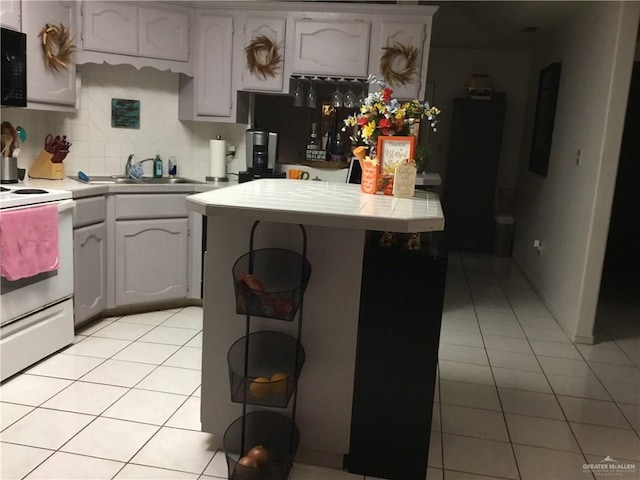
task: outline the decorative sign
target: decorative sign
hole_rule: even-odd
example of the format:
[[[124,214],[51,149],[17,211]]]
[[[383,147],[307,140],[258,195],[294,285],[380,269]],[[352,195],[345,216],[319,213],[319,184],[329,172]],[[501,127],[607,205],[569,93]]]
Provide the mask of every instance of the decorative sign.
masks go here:
[[[396,166],[394,177],[393,190],[393,196],[401,198],[411,198],[414,194],[417,169],[414,163],[402,163]]]
[[[140,100],[118,99],[113,98],[111,104],[111,126],[114,128],[123,128],[140,129]]]
[[[414,153],[416,141],[416,137],[412,136],[379,136],[377,146],[377,154],[380,165],[380,171],[383,173],[393,173],[398,164],[414,158]]]
[[[365,159],[361,164],[362,168],[361,185],[361,192],[366,193],[375,194],[377,190],[378,172],[378,166],[376,162],[369,159]]]

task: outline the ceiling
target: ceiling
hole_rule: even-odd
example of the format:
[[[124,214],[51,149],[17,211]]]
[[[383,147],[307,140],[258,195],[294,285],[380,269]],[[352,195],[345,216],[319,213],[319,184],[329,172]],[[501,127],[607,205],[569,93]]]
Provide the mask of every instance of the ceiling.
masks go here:
[[[437,1],[415,0],[257,0],[259,1],[294,1],[326,3],[336,2],[378,4],[414,4],[439,6],[434,18],[431,42],[431,47],[440,48],[465,48],[526,49],[533,48],[556,29],[560,27],[592,0],[563,1],[559,0],[517,1],[487,1],[475,0],[461,1],[445,0]],[[199,5],[206,4],[208,0],[194,0],[181,3]],[[525,27],[538,27],[536,32],[522,32]]]
[[[431,44],[433,48],[532,48],[542,39],[565,22],[586,3],[579,1],[443,1],[439,2],[419,1],[420,4],[440,6],[434,17]],[[537,27],[537,32],[523,32],[522,28]]]

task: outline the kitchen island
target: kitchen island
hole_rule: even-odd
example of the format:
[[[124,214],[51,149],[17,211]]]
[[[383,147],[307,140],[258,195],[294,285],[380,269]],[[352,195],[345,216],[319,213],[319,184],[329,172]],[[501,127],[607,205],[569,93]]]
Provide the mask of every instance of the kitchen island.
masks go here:
[[[417,196],[407,199],[361,193],[359,185],[279,179],[264,179],[187,197],[188,209],[208,217],[205,261],[201,430],[213,433],[219,448],[227,426],[242,414],[242,405],[231,402],[227,358],[228,348],[245,333],[244,315],[237,315],[231,269],[236,259],[248,251],[252,223],[260,221],[255,237],[255,248],[280,247],[300,252],[302,247],[299,223],[307,232],[307,257],[313,270],[304,298],[304,319],[302,342],[307,356],[298,384],[296,423],[300,431],[300,445],[295,461],[324,465],[382,478],[425,478],[446,263],[446,256],[433,254],[434,246],[426,233],[422,251],[379,247],[371,241],[376,232],[436,232],[444,230],[444,219],[438,196],[430,192],[416,192]],[[273,330],[294,334],[296,323],[253,318],[254,330]]]

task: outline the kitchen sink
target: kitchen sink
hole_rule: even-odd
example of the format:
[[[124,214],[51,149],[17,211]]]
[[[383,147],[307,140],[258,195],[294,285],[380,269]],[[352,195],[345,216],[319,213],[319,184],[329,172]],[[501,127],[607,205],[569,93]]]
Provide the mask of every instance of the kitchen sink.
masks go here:
[[[152,185],[165,184],[198,184],[203,182],[198,181],[182,177],[163,177],[159,178],[149,177],[144,177],[140,180],[135,180],[126,176],[116,175],[112,175],[108,176],[90,176],[88,182],[81,181],[78,176],[69,176],[68,178],[84,183],[95,185],[102,184],[148,184]]]

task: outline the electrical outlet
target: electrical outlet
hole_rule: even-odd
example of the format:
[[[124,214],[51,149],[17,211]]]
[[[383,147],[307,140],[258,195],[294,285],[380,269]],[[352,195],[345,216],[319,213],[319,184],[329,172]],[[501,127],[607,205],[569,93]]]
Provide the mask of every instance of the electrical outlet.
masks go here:
[[[580,166],[582,162],[582,151],[581,149],[577,149],[575,160],[575,162],[576,166]]]
[[[542,244],[541,240],[534,240],[533,245],[533,247],[539,257],[541,255],[542,245]]]

